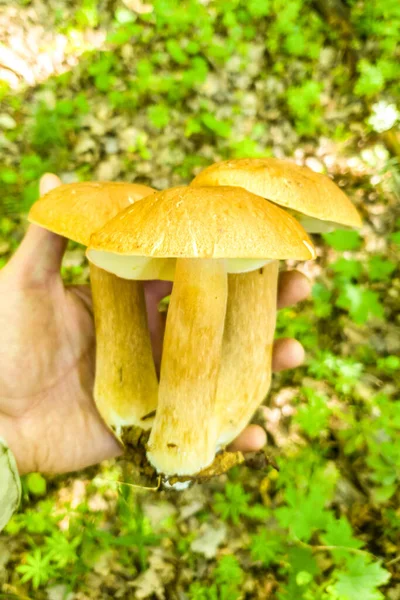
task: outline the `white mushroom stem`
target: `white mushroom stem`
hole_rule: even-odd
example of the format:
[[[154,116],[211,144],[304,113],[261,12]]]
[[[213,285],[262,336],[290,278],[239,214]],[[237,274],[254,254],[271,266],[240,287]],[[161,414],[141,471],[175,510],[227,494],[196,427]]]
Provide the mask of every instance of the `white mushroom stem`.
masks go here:
[[[103,270],[90,263],[90,271],[96,331],[96,370],[94,395],[97,408],[108,426],[114,428],[118,435],[122,426],[135,425],[148,430],[151,426],[154,419],[147,417],[157,408],[158,382],[152,354],[143,287],[142,282],[125,280]]]
[[[279,265],[279,261],[273,261],[261,268],[249,273],[228,275],[228,300],[216,401],[217,420],[220,425],[218,442],[221,447],[229,444],[243,430],[267,395],[271,381],[273,341],[276,323],[277,297],[277,286]]]
[[[213,259],[177,259],[175,279],[168,312],[164,342],[157,412],[148,445],[148,458],[157,471],[166,475],[193,475],[212,463],[216,450],[218,430],[215,414],[215,398],[220,361],[227,299],[227,276],[224,261]]]

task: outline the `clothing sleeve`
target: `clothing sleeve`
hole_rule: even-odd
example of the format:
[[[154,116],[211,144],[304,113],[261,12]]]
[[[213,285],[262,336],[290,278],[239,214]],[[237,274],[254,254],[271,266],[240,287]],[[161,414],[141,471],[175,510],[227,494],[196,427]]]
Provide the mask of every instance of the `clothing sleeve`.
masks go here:
[[[18,507],[21,497],[21,484],[14,456],[4,440],[0,437],[0,533]]]

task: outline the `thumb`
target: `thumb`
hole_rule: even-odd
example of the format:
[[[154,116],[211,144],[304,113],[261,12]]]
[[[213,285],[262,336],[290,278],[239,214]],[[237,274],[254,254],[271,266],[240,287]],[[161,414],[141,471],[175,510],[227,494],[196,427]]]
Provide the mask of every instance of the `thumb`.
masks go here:
[[[28,280],[32,282],[40,283],[59,273],[62,259],[67,243],[67,239],[31,223],[26,234],[17,251],[9,263],[9,268],[23,276],[24,280]],[[40,196],[61,185],[61,181],[56,175],[48,173],[41,178],[39,186]]]

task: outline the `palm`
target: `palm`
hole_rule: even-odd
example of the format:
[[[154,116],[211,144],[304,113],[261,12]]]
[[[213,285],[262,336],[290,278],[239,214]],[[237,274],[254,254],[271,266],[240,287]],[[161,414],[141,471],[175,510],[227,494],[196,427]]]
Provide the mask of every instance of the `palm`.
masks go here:
[[[92,395],[94,372],[94,330],[88,302],[82,289],[65,289],[59,278],[36,285],[24,287],[9,277],[7,271],[0,277],[0,326],[3,336],[1,348],[0,400],[2,413],[0,420],[12,422],[11,433],[19,443],[9,439],[10,446],[17,449],[24,445],[23,459],[17,458],[21,471],[42,470],[49,472],[60,472],[81,468],[115,453],[118,448],[111,434],[106,430],[93,404]]]

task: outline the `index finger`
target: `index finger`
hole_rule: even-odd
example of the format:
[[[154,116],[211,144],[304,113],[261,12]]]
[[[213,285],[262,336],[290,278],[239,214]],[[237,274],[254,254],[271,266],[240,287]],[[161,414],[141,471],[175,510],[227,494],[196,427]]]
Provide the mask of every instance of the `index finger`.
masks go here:
[[[311,291],[311,283],[305,275],[299,271],[294,270],[292,271],[286,271],[280,274],[278,286],[278,309],[284,308],[297,303],[307,298]]]

